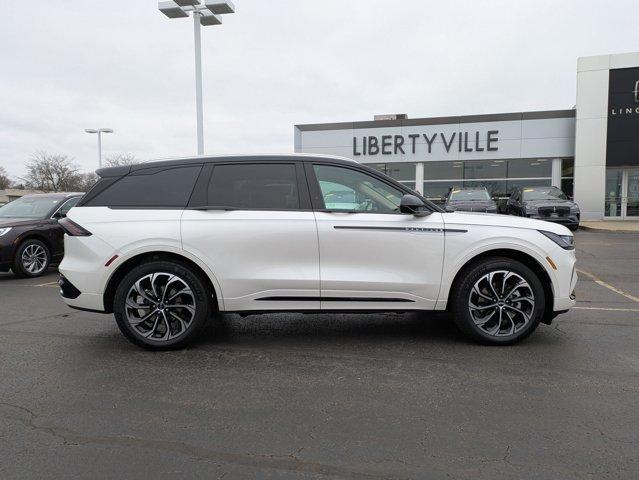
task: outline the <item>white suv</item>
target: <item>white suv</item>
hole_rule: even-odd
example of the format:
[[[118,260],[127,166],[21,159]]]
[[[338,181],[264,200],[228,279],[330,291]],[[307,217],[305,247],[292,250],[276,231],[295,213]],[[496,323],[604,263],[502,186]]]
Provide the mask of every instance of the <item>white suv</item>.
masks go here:
[[[265,155],[255,156],[198,157],[98,170],[100,180],[60,222],[65,229],[65,257],[60,266],[61,294],[68,305],[75,308],[114,314],[121,332],[136,345],[152,349],[175,349],[190,343],[217,312],[427,311],[450,310],[458,327],[470,337],[485,344],[512,344],[533,332],[540,322],[546,323],[573,306],[576,280],[573,235],[564,226],[537,220],[479,213],[446,213],[410,189],[375,170],[346,159],[305,155]]]

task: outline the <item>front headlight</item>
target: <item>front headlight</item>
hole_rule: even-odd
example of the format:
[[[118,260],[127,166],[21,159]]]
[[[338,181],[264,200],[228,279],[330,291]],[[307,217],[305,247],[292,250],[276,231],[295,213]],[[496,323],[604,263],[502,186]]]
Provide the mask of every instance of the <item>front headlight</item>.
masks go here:
[[[13,227],[6,227],[4,228],[0,228],[0,237],[4,235],[9,232],[12,228]]]
[[[577,204],[570,206],[570,210],[571,214],[579,214],[580,212],[580,210]]]
[[[551,240],[562,248],[566,250],[574,250],[574,235],[558,235],[554,233],[546,231],[542,231],[538,231]]]
[[[525,210],[528,215],[538,214],[538,208],[539,207],[526,205]]]

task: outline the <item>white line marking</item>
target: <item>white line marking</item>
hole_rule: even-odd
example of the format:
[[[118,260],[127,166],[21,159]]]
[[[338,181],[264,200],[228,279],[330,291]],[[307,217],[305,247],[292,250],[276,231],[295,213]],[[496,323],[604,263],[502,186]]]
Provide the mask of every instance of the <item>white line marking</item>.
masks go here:
[[[58,282],[50,282],[46,283],[33,285],[35,287],[40,287],[53,286],[53,285],[57,286],[58,284]]]
[[[588,272],[578,269],[577,268],[577,272],[584,275],[592,280],[596,283],[603,287],[608,289],[620,295],[637,303],[639,303],[639,298],[634,296],[619,289],[605,282],[594,275]]]
[[[576,306],[572,309],[585,310],[610,311],[631,312],[639,312],[639,309],[621,308],[616,308],[594,307],[582,307]]]

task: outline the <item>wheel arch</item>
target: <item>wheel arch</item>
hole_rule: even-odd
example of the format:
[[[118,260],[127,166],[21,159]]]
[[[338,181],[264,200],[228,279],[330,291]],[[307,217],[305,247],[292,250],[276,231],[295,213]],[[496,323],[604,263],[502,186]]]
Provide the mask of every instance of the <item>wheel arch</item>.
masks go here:
[[[112,313],[115,294],[116,289],[120,282],[133,268],[146,262],[160,260],[172,260],[184,264],[201,276],[209,288],[213,297],[213,308],[216,310],[221,310],[219,302],[222,297],[215,279],[201,266],[195,261],[183,255],[174,252],[162,251],[150,251],[137,254],[120,263],[110,277],[106,285],[103,295],[104,313]]]
[[[450,305],[450,294],[456,290],[456,286],[461,280],[467,270],[476,264],[484,260],[491,258],[506,258],[518,261],[532,270],[539,278],[544,289],[545,301],[545,307],[542,322],[547,323],[553,318],[554,293],[554,284],[546,269],[535,257],[523,251],[509,248],[499,248],[481,252],[466,261],[457,271],[451,283],[446,296],[448,309]],[[548,322],[544,321],[548,318]]]
[[[37,240],[41,242],[46,246],[49,251],[50,258],[53,255],[51,241],[47,236],[40,232],[31,230],[23,233],[18,237],[14,241],[16,251],[25,241],[30,240]]]

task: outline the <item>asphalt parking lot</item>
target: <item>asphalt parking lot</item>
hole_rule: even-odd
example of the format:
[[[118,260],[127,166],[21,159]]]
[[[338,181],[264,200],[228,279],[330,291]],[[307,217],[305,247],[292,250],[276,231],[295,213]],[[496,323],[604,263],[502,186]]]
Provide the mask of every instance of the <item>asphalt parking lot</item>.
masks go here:
[[[69,310],[58,298],[54,272],[37,280],[21,280],[0,273],[0,479],[51,478],[262,478],[569,479],[638,478],[639,470],[639,234],[577,232],[578,268],[583,272],[577,288],[578,308],[543,327],[521,345],[499,348],[482,347],[466,342],[445,315],[399,314],[373,315],[314,315],[224,316],[193,349],[166,353],[149,353],[132,346],[119,333],[112,317]]]

